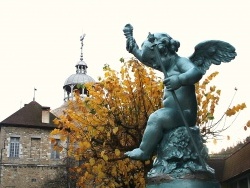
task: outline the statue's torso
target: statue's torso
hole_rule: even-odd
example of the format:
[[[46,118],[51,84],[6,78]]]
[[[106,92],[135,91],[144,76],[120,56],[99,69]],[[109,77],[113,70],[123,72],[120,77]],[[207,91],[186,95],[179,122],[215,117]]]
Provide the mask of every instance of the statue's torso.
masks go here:
[[[195,91],[195,86],[193,85],[189,85],[185,86],[182,86],[176,90],[174,91],[177,97],[179,104],[180,104],[183,111],[185,110],[188,111],[193,112],[195,112],[191,115],[196,117],[197,107],[197,103]],[[169,108],[177,108],[176,102],[173,97],[171,91],[168,91],[165,86],[164,90],[163,101],[163,106]],[[167,73],[169,77],[175,75],[180,75],[181,73],[176,64],[174,64],[167,69]]]

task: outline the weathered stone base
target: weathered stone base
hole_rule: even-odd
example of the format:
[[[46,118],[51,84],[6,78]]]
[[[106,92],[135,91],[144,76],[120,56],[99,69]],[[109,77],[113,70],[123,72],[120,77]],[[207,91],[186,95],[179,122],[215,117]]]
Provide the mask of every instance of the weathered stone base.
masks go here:
[[[149,184],[146,185],[146,188],[220,188],[220,184],[215,180],[209,180],[191,179],[173,179],[173,180],[166,182],[161,182],[157,183],[157,182]]]

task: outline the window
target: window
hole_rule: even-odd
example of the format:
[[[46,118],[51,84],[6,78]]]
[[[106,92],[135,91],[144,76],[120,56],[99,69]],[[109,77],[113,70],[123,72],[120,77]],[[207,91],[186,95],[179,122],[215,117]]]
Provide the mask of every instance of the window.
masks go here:
[[[60,153],[57,149],[56,151],[55,145],[56,146],[60,144],[60,140],[58,139],[56,139],[56,141],[52,143],[51,144],[51,159],[59,159],[60,157]]]
[[[9,157],[14,157],[12,158],[16,157],[19,157],[19,152],[20,138],[18,137],[11,137],[10,140],[10,152]]]
[[[35,138],[31,138],[31,144],[30,153],[30,157],[34,159],[39,159],[40,157],[40,148],[41,138],[37,138],[33,137]]]

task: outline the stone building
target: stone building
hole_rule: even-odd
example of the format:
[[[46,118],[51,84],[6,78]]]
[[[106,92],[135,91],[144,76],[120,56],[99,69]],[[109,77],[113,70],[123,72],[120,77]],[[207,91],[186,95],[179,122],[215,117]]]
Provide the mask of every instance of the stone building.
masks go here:
[[[73,93],[76,88],[83,98],[88,92],[82,87],[78,87],[90,82],[94,82],[93,78],[87,75],[87,65],[83,60],[83,51],[82,53],[84,35],[80,38],[81,44],[81,52],[80,59],[75,66],[76,68],[76,73],[67,78],[63,86],[64,94],[63,105],[55,109],[50,111],[50,108],[41,105],[34,100],[8,117],[0,123],[0,147],[1,151],[0,164],[0,188],[61,188],[72,188],[72,182],[69,178],[69,172],[68,168],[70,164],[69,159],[66,154],[67,144],[60,142],[60,135],[56,139],[65,149],[60,152],[54,149],[54,143],[51,143],[49,136],[51,131],[56,127],[53,121],[56,117],[60,116],[67,107],[67,101],[75,99]]]
[[[65,166],[63,160],[64,154],[54,150],[53,145],[50,141],[49,136],[50,133],[55,127],[53,120],[56,116],[49,112],[50,108],[42,106],[35,101],[32,101],[0,123],[0,128],[1,168],[0,184],[2,187],[17,188],[40,187],[47,181],[53,180],[57,177],[57,173],[60,172],[63,174],[65,170]]]

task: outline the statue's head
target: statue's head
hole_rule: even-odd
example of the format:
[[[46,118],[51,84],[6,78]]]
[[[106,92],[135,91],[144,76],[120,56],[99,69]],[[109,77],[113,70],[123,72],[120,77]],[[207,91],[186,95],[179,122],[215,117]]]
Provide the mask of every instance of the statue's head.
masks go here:
[[[142,49],[142,60],[147,62],[149,63],[155,60],[154,47],[155,46],[157,46],[159,52],[162,56],[166,56],[176,54],[177,51],[180,46],[180,43],[176,40],[172,39],[168,34],[164,33],[155,33],[153,34],[149,33],[147,40],[144,41],[141,47]]]

